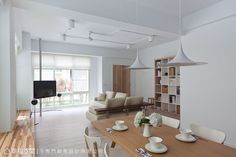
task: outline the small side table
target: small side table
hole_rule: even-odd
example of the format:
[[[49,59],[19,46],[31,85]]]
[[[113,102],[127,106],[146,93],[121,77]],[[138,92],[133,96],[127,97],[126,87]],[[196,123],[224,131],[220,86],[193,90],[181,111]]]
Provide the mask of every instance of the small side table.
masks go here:
[[[155,100],[154,98],[149,97],[148,99],[148,103],[154,104]]]

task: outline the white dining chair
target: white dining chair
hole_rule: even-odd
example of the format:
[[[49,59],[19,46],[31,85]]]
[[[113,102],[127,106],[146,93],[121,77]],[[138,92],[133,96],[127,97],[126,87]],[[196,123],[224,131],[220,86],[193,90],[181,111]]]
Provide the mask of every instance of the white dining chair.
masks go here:
[[[179,128],[180,124],[180,121],[176,119],[165,116],[162,116],[162,123],[168,126],[175,128]]]
[[[87,149],[88,157],[103,157],[104,155],[102,151],[98,151],[100,150],[97,148],[101,148],[101,137],[97,137],[89,136],[89,132],[88,127],[86,127],[84,133],[86,148]]]
[[[105,142],[104,149],[104,157],[130,157],[130,155],[129,155],[124,151],[120,149],[108,147],[110,146],[106,143]]]
[[[201,138],[216,142],[222,144],[224,143],[226,136],[224,132],[209,128],[205,127],[195,124],[190,124],[190,128],[191,128],[193,134]]]

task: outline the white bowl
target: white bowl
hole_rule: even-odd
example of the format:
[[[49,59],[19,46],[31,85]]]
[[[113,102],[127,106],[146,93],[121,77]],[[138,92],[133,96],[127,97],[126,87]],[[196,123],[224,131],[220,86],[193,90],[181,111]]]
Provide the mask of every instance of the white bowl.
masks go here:
[[[192,130],[188,129],[180,129],[180,133],[182,134],[184,138],[189,138],[191,136],[192,132]]]
[[[115,120],[115,125],[119,128],[123,128],[125,122],[122,120],[117,120],[116,122]]]
[[[148,138],[148,139],[150,143],[151,147],[155,149],[156,148],[158,148],[162,146],[161,141],[162,143],[163,139],[159,137],[152,137]]]

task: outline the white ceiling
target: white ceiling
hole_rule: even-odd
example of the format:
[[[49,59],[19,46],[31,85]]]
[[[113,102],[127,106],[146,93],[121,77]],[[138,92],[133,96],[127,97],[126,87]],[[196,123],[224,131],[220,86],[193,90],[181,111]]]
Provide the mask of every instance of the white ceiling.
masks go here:
[[[15,0],[15,16],[17,29],[30,32],[33,38],[36,38],[40,37],[46,40],[59,41],[72,43],[89,45],[124,49],[127,45],[123,44],[117,44],[105,42],[93,41],[82,39],[73,39],[71,38],[63,41],[61,36],[68,27],[68,20],[72,17],[77,20],[75,29],[67,31],[68,35],[88,37],[89,31],[91,31],[108,34],[112,34],[112,36],[91,35],[95,39],[110,40],[125,43],[137,43],[133,48],[138,47],[144,47],[151,46],[173,40],[177,38],[176,30],[178,30],[177,26],[178,18],[178,0],[138,0],[138,13],[135,12],[135,8],[136,0],[101,0],[97,1],[91,0],[23,0],[19,1]],[[220,1],[221,0],[183,0],[183,14],[186,16],[198,10],[209,6]],[[153,42],[148,42],[148,36],[118,31],[122,29],[141,32],[152,35],[157,34]],[[92,15],[96,18],[85,18],[89,16],[82,16],[76,13],[84,13],[87,15]],[[60,10],[62,14],[55,14]],[[31,2],[29,5],[22,4]],[[38,4],[44,3],[43,7]],[[35,7],[40,9],[36,11]],[[48,8],[44,7],[46,6],[51,6]],[[118,16],[123,15],[122,18]],[[136,17],[138,14],[138,20]],[[158,21],[155,23],[152,21]]]
[[[145,6],[151,9],[157,10],[164,13],[171,15],[176,15],[178,12],[179,0],[31,0],[38,2],[46,4],[63,8],[78,11],[83,11],[88,13],[92,13],[96,10],[100,10],[107,11],[107,10],[116,11],[117,9],[122,10],[123,10],[130,5],[135,6],[137,2],[138,7],[139,6]],[[222,0],[182,0],[183,8],[183,15],[185,16],[190,14],[194,12],[209,6]]]
[[[128,43],[126,44],[119,44],[111,43],[107,42],[91,41],[85,39],[75,38],[67,38],[66,41],[63,41],[62,35],[68,27],[68,20],[67,18],[51,16],[47,16],[34,13],[30,13],[29,11],[16,8],[13,10],[16,12],[15,17],[15,24],[18,29],[32,33],[31,34],[32,38],[41,38],[44,40],[56,41],[88,45],[104,47],[125,49],[129,42],[131,44],[135,43],[138,45],[131,46],[131,48],[152,46],[158,44],[170,41],[176,39],[177,35],[171,35],[165,34],[158,36],[154,37],[153,43],[148,42],[148,37],[143,35],[136,34],[119,31],[123,28],[119,27],[116,27],[99,23],[95,23],[87,21],[80,20],[75,23],[75,28],[71,30],[66,31],[66,35],[85,37],[85,38],[89,36],[89,31],[98,32],[100,33],[111,34],[111,36],[105,36],[93,34],[91,36],[92,38],[97,39],[107,40],[124,43]],[[145,29],[141,29],[143,30],[138,32],[150,34],[160,34],[156,31]],[[126,30],[133,30],[130,26],[130,28]]]

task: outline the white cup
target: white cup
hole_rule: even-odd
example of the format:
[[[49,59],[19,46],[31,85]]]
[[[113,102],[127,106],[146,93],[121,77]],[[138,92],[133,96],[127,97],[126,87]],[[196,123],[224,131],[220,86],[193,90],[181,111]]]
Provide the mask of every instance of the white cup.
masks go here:
[[[122,120],[119,120],[115,121],[115,123],[117,127],[117,128],[122,129],[124,127],[124,123],[126,123]]]
[[[192,134],[192,130],[188,129],[180,129],[180,132],[184,138],[188,139],[191,135]]]
[[[163,141],[162,138],[158,137],[152,137],[148,138],[148,139],[150,143],[151,148],[154,149],[161,148],[162,144],[160,143]]]

